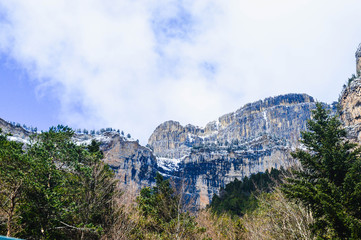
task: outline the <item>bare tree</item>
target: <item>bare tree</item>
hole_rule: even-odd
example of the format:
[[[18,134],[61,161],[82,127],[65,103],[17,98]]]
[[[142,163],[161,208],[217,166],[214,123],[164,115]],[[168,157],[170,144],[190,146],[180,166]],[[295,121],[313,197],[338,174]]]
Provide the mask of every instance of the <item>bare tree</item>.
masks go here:
[[[304,206],[288,200],[278,187],[274,191],[272,194],[262,194],[257,197],[260,203],[259,207],[254,213],[247,214],[243,217],[242,221],[246,229],[246,233],[245,238],[254,240],[269,239],[302,239],[306,240],[313,239],[309,226],[313,222],[313,218],[311,212],[307,210]]]

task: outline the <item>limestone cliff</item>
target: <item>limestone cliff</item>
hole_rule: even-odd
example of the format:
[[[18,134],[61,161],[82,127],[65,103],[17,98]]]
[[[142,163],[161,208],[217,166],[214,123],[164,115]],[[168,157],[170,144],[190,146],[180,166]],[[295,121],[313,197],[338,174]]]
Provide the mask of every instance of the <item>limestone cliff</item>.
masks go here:
[[[188,186],[188,193],[197,199],[200,207],[207,205],[214,193],[218,193],[218,189],[236,178],[242,178],[253,173],[263,172],[271,168],[287,167],[294,164],[288,153],[299,146],[300,131],[306,130],[306,122],[311,116],[311,110],[315,108],[315,103],[313,98],[305,94],[288,94],[248,104],[236,111],[222,116],[215,121],[209,123],[203,128],[190,125],[183,126],[179,123],[174,121],[168,121],[158,126],[149,139],[148,143],[157,157],[159,170],[165,174],[184,179]]]
[[[156,159],[149,148],[143,147],[136,141],[127,139],[116,132],[112,131],[113,132],[105,132],[100,135],[78,134],[74,136],[74,141],[78,144],[89,144],[94,139],[101,143],[100,147],[104,154],[104,157],[103,161],[109,165],[114,171],[117,179],[119,179],[121,187],[133,187],[137,190],[143,187],[152,185],[157,171],[157,164]]]
[[[360,77],[355,79],[351,79],[348,85],[343,90],[340,96],[339,103],[339,112],[341,121],[343,122],[347,130],[348,130],[349,138],[358,142],[361,142],[361,81]]]

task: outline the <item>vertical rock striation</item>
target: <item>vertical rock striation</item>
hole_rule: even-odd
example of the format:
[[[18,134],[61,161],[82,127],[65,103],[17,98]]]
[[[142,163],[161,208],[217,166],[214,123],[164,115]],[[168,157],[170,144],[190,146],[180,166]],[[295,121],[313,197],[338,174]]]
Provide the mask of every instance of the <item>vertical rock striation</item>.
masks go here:
[[[360,77],[350,81],[349,85],[344,88],[340,96],[339,103],[339,110],[340,118],[347,130],[348,130],[349,138],[357,142],[361,142],[361,81]]]
[[[214,193],[218,193],[220,187],[224,187],[228,183],[236,178],[240,179],[253,173],[263,172],[271,168],[289,167],[295,163],[288,154],[297,147],[301,131],[306,130],[306,122],[311,116],[311,110],[315,108],[315,103],[313,98],[305,94],[287,94],[248,104],[236,111],[222,116],[215,121],[209,123],[203,128],[190,125],[183,126],[177,121],[168,121],[158,126],[150,137],[148,142],[158,159],[158,168],[164,174],[173,176],[186,182],[188,186],[187,190],[190,195],[196,198],[200,207],[204,207],[211,199]]]
[[[104,152],[104,157],[103,161],[109,165],[114,170],[116,177],[119,181],[122,188],[127,188],[132,187],[138,190],[143,187],[152,185],[157,171],[157,164],[156,159],[149,148],[143,147],[136,141],[127,139],[116,132],[105,132],[100,135],[76,134],[73,140],[78,144],[89,144],[94,139],[101,143],[100,148]]]

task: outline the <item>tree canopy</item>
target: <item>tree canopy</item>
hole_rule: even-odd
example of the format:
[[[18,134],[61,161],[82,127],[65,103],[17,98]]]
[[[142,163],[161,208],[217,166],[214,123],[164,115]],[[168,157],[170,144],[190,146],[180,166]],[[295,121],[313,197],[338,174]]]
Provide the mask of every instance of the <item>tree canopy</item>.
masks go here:
[[[27,239],[98,239],[107,232],[107,229],[111,227],[117,212],[113,205],[114,198],[119,192],[116,187],[116,183],[113,173],[109,167],[101,161],[102,155],[99,149],[99,144],[94,141],[88,146],[78,146],[72,139],[74,131],[66,126],[58,126],[40,134],[33,135],[30,144],[23,147],[20,143],[9,141],[6,135],[0,135],[0,189],[1,207],[7,218],[6,229],[0,229],[2,233]]]
[[[297,170],[293,178],[289,178],[283,189],[284,193],[290,198],[302,203],[312,211],[315,221],[312,225],[312,229],[315,235],[320,239],[361,239],[361,170],[360,147],[346,139],[346,132],[337,116],[333,116],[318,102],[313,113],[313,119],[307,122],[308,131],[302,133],[301,142],[305,149],[299,149],[291,155],[301,163],[301,169]]]
[[[233,215],[237,215],[241,216],[248,212],[252,211],[256,208],[258,204],[257,195],[262,192],[270,192],[276,183],[280,178],[284,170],[279,170],[272,168],[271,171],[266,170],[266,172],[262,173],[253,174],[240,180],[236,179],[228,184],[227,184],[225,188],[221,188],[219,195],[214,195],[211,202],[210,207],[214,212],[219,213],[227,212]]]

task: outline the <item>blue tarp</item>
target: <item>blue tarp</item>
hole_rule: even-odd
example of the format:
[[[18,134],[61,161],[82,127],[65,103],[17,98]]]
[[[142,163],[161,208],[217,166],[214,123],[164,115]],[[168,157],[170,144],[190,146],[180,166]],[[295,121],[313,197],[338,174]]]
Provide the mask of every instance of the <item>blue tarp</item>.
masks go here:
[[[9,237],[4,236],[0,236],[0,240],[21,240],[21,239]]]

